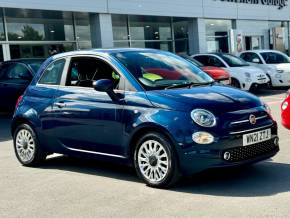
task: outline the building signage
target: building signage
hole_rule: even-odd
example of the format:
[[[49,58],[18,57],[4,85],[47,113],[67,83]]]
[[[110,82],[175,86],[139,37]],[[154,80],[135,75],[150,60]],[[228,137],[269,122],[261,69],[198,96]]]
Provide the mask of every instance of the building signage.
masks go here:
[[[274,6],[278,7],[279,10],[284,8],[284,7],[288,6],[288,0],[219,0],[223,2],[228,2],[241,3],[248,4],[263,5]]]

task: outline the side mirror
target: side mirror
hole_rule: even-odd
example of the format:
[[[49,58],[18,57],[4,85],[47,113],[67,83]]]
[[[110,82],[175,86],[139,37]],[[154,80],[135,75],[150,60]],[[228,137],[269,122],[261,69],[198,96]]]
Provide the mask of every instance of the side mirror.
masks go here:
[[[119,101],[120,99],[116,93],[114,91],[114,85],[112,81],[108,79],[100,79],[102,80],[98,80],[93,83],[93,88],[97,91],[102,92],[106,92],[110,97],[113,101]]]
[[[251,61],[254,63],[259,64],[260,62],[261,61],[257,58],[255,58]]]

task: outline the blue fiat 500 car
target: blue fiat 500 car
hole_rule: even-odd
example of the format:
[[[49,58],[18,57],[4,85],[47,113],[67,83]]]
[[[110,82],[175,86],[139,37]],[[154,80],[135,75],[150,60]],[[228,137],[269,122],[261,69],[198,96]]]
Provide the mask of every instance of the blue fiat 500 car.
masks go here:
[[[168,187],[176,182],[181,175],[189,175],[210,168],[227,167],[253,163],[267,159],[275,155],[279,150],[277,131],[277,123],[272,119],[268,107],[256,97],[246,92],[216,83],[205,73],[186,60],[171,53],[157,50],[143,49],[110,49],[72,52],[57,55],[46,60],[25,93],[18,101],[11,128],[14,139],[14,146],[17,159],[25,166],[36,166],[45,160],[46,156],[53,153],[96,158],[133,164],[138,174],[150,187]]]

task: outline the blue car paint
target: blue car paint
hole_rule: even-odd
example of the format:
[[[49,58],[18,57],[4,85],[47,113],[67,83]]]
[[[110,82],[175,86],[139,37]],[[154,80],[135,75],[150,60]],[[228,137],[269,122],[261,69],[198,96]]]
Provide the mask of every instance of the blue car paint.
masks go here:
[[[17,64],[20,64],[26,67],[31,78],[23,79],[17,78],[19,79],[3,79],[5,80],[0,79],[0,100],[1,98],[0,107],[0,111],[11,112],[15,109],[15,105],[17,101],[18,97],[22,95],[36,73],[36,69],[32,68],[31,64],[39,63],[39,64],[45,60],[39,59],[16,59],[14,60],[6,61],[1,63],[1,66]],[[3,69],[0,69],[0,75],[2,74],[1,70]]]
[[[258,161],[269,158],[277,153],[279,148],[270,153],[237,163],[229,163],[222,159],[222,152],[227,149],[242,146],[242,134],[230,134],[234,132],[254,129],[251,123],[240,126],[230,126],[232,121],[248,119],[250,113],[259,116],[267,116],[267,112],[261,101],[252,94],[229,87],[216,84],[191,88],[168,90],[145,91],[125,67],[109,54],[115,50],[94,50],[92,51],[74,52],[55,56],[48,59],[43,65],[26,91],[22,101],[14,114],[12,125],[12,134],[19,123],[25,121],[30,123],[36,132],[43,147],[50,152],[101,158],[123,162],[131,163],[134,145],[140,133],[149,130],[153,130],[161,132],[168,137],[174,146],[182,173],[188,175],[208,168],[232,166]],[[119,102],[113,102],[106,93],[97,92],[92,89],[72,88],[55,86],[49,87],[36,85],[44,69],[53,61],[59,58],[79,54],[99,56],[111,63],[126,77],[136,91],[123,91],[124,99]],[[210,128],[205,128],[198,125],[191,119],[190,112],[197,108],[202,108],[211,111],[217,118],[217,126]],[[199,145],[193,142],[192,134],[198,131],[208,131],[215,137],[214,143],[207,145]],[[259,120],[254,128],[264,127],[271,128],[273,140],[277,137],[277,123],[268,116],[267,119]],[[55,102],[61,102],[67,105],[63,110],[54,106]],[[80,150],[88,152],[79,153]]]

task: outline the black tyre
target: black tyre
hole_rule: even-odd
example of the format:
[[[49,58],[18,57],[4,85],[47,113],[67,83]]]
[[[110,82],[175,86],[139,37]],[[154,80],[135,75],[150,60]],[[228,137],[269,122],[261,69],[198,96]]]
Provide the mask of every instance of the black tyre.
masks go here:
[[[177,182],[180,177],[177,158],[174,150],[169,140],[161,134],[153,132],[146,134],[139,140],[135,149],[134,156],[134,164],[138,175],[148,186],[156,188],[167,188],[173,185]]]
[[[46,158],[46,154],[43,150],[39,144],[37,137],[34,131],[30,126],[26,124],[21,124],[23,125],[18,126],[14,133],[14,148],[16,156],[20,163],[25,166],[37,166],[43,162]]]
[[[231,85],[232,86],[239,89],[241,88],[240,82],[236,79],[232,78]]]

